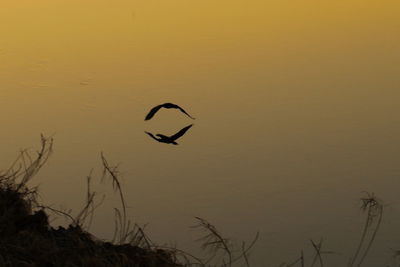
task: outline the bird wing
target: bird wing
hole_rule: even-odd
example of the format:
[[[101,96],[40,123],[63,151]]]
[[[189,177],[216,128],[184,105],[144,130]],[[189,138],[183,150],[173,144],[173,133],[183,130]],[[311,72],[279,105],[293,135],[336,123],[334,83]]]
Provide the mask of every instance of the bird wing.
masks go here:
[[[146,115],[145,120],[149,120],[157,113],[159,109],[163,108],[172,109],[170,108],[178,109],[189,117],[193,119],[195,119],[184,110],[184,109],[177,105],[172,103],[166,103],[159,105],[152,108],[148,114]]]
[[[184,110],[184,109],[177,105],[172,103],[165,103],[160,105],[159,105],[152,108],[147,115],[146,114],[145,120],[149,120],[157,113],[159,109],[164,108],[170,109],[171,108],[179,109],[182,112],[188,116],[193,119],[195,119]]]
[[[146,135],[147,134],[152,138],[158,141],[161,141],[155,137],[152,133],[148,132],[145,131]]]
[[[190,115],[182,108],[177,105],[176,106],[177,110],[178,109],[192,119],[196,119]]]
[[[163,105],[160,105],[153,107],[146,116],[145,119],[146,120],[150,120],[155,114],[155,112],[156,114],[158,110],[163,107]]]
[[[190,125],[185,127],[175,134],[169,137],[173,140],[176,140],[184,135],[193,125],[193,124]]]

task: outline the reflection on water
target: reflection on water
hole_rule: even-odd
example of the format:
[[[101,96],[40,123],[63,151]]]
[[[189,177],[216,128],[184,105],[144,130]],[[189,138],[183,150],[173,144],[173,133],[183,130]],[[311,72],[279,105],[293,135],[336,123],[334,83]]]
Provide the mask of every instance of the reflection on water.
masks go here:
[[[111,162],[119,163],[130,219],[139,223],[149,223],[147,230],[151,238],[160,243],[173,243],[194,252],[200,249],[190,228],[196,215],[212,222],[226,235],[250,242],[256,231],[260,230],[260,237],[250,258],[259,266],[266,261],[274,265],[297,258],[301,250],[311,254],[310,239],[324,238],[324,248],[341,254],[327,255],[330,265],[346,263],[359,241],[364,219],[359,213],[359,196],[362,191],[374,192],[391,206],[385,211],[380,230],[368,256],[368,267],[385,264],[399,244],[400,203],[398,195],[400,168],[398,153],[400,149],[399,100],[399,65],[396,60],[400,55],[398,3],[386,0],[371,4],[354,0],[331,3],[312,0],[300,1],[217,1],[185,2],[177,0],[155,2],[98,0],[95,4],[74,0],[62,3],[43,0],[22,5],[6,0],[0,13],[0,116],[3,127],[0,136],[2,151],[0,162],[3,168],[9,166],[18,149],[34,146],[40,133],[55,136],[55,152],[34,183],[40,184],[41,197],[45,203],[79,210],[84,199],[86,176],[92,168],[99,173],[101,151],[105,152]],[[196,117],[196,127],[185,134],[183,146],[152,145],[143,130],[152,133],[174,133],[188,123],[187,116],[160,108],[156,118],[143,122],[150,105],[166,102],[178,103]],[[92,231],[101,238],[111,238],[113,233],[113,193],[100,184],[94,190],[107,195],[105,203],[97,211]]]
[[[190,125],[185,127],[176,133],[170,136],[168,136],[161,134],[156,134],[156,136],[149,132],[144,132],[147,134],[152,138],[157,141],[163,143],[178,145],[179,144],[175,141],[184,135],[193,125],[193,124]]]
[[[145,131],[145,133],[155,140],[162,143],[178,145],[179,144],[175,141],[181,137],[194,125],[192,124],[183,128],[176,133],[170,136],[167,136],[163,134],[159,134],[153,135],[152,133]],[[152,108],[145,118],[145,121],[150,120],[159,110],[163,108],[168,109],[175,109],[180,111],[187,116],[192,119],[196,119],[190,115],[181,107],[175,104],[171,103],[163,103],[165,104],[158,105]]]

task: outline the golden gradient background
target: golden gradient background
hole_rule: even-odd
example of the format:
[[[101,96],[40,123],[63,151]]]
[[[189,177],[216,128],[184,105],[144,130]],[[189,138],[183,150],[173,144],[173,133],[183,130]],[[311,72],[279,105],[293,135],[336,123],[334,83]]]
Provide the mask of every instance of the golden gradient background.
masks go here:
[[[274,265],[296,258],[302,248],[309,249],[309,239],[325,237],[327,249],[342,253],[331,257],[329,263],[346,262],[355,248],[363,220],[357,209],[361,190],[373,191],[389,204],[379,236],[369,257],[370,266],[383,265],[391,255],[390,248],[400,249],[400,201],[398,193],[400,186],[400,100],[400,5],[398,1],[247,0],[243,1],[212,0],[194,1],[171,0],[121,1],[100,0],[76,1],[24,0],[20,1],[2,0],[0,11],[0,68],[1,168],[7,168],[20,149],[38,144],[39,133],[55,136],[55,154],[35,182],[40,185],[42,198],[45,203],[79,210],[85,196],[85,177],[93,167],[100,173],[99,153],[103,150],[111,163],[120,163],[131,219],[140,223],[149,222],[148,233],[157,243],[177,243],[179,248],[197,251],[193,240],[199,236],[187,227],[194,223],[193,216],[204,217],[218,226],[225,235],[249,241],[257,229],[262,235],[251,258],[255,267],[267,263]],[[179,113],[162,111],[151,122],[143,122],[144,115],[154,105],[168,101],[180,104],[196,118],[195,125],[176,147],[153,142],[142,131],[147,130],[171,133],[192,122]],[[97,211],[92,230],[99,237],[111,237],[113,230],[112,207],[117,205],[109,187],[98,185],[98,191],[107,193],[107,202]]]

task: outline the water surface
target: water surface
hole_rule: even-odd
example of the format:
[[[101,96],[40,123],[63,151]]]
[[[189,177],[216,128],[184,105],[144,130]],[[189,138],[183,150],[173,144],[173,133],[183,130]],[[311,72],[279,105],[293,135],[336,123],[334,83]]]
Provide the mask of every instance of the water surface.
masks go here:
[[[0,70],[1,166],[6,169],[21,148],[38,146],[40,132],[55,137],[55,154],[33,183],[40,184],[40,194],[45,203],[79,210],[85,198],[85,178],[93,167],[95,176],[100,176],[100,151],[104,152],[111,164],[119,163],[131,220],[148,224],[147,230],[151,238],[159,244],[175,244],[180,248],[196,252],[199,246],[194,240],[200,235],[188,227],[194,224],[194,216],[204,217],[219,227],[224,235],[249,242],[258,230],[261,237],[251,257],[255,266],[273,266],[299,257],[301,249],[311,253],[310,239],[324,238],[326,249],[340,253],[327,258],[330,264],[344,264],[355,249],[365,219],[359,210],[361,191],[373,191],[387,203],[381,229],[365,266],[383,266],[391,257],[392,249],[400,249],[400,200],[398,194],[400,171],[399,77],[400,65],[399,4],[395,1],[347,1],[323,2],[314,0],[294,1],[132,1],[13,1],[5,0],[0,11]],[[195,124],[176,146],[154,142],[143,131],[172,134],[193,121],[176,111],[162,110],[152,121],[144,122],[144,117],[151,107],[164,102],[178,103],[196,118]],[[100,238],[110,238],[113,233],[113,207],[119,204],[109,185],[96,185],[98,192],[107,194],[106,202],[97,211],[92,230]]]

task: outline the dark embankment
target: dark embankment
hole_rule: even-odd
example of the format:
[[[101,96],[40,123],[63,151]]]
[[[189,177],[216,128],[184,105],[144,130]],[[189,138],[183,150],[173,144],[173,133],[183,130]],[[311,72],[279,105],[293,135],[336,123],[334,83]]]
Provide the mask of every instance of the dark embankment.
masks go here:
[[[55,228],[49,224],[47,211],[49,207],[41,206],[37,200],[36,188],[31,188],[26,185],[46,162],[52,151],[52,140],[42,137],[42,146],[34,158],[26,151],[22,151],[20,155],[9,169],[0,173],[0,266],[58,266],[94,266],[98,267],[107,266],[144,266],[148,267],[179,266],[175,257],[174,251],[141,246],[139,242],[134,243],[134,238],[127,238],[132,231],[121,232],[122,239],[117,244],[96,239],[82,227],[82,220],[89,212],[94,194],[91,194],[85,209],[75,218],[66,213],[62,214],[72,218],[72,223],[66,228],[61,227]]]
[[[78,226],[71,225],[66,229],[62,227],[55,229],[48,224],[48,217],[44,210],[32,211],[30,200],[25,198],[29,195],[18,191],[12,187],[4,187],[4,184],[0,189],[0,266],[180,266],[174,262],[173,257],[165,251],[160,249],[156,250],[146,249],[128,244],[122,245],[115,245],[109,242],[104,242],[96,239]]]

